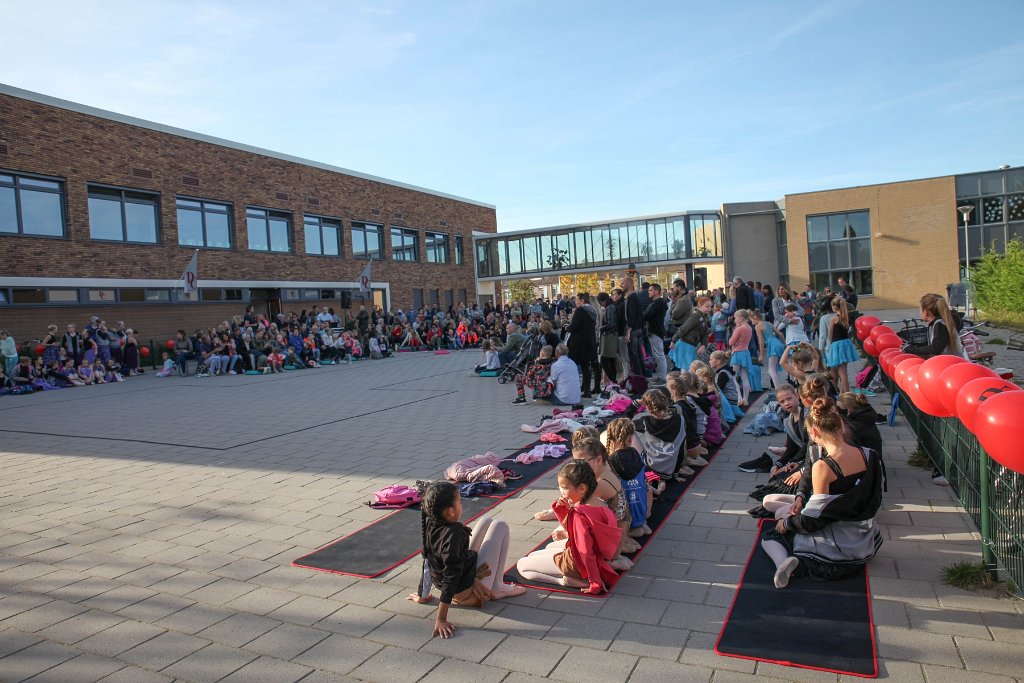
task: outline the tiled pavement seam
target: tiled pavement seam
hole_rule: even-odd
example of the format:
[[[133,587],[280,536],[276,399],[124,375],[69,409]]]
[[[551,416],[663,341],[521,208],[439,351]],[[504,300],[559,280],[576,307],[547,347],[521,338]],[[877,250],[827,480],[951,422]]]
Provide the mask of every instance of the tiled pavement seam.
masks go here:
[[[432,476],[451,459],[453,441],[486,447],[458,449],[457,454],[528,441],[515,428],[538,414],[506,407],[509,390],[454,374],[416,381],[441,393],[457,386],[463,394],[445,394],[446,407],[457,415],[440,423],[436,412],[407,410],[384,431],[365,418],[355,420],[374,437],[321,427],[305,435],[266,439],[301,444],[300,453],[282,454],[282,443],[264,444],[214,461],[179,447],[148,451],[145,461],[121,451],[107,458],[72,440],[53,437],[49,453],[81,452],[71,473],[65,456],[19,452],[5,443],[0,554],[0,645],[12,648],[0,664],[0,681],[38,674],[51,680],[99,680],[105,676],[193,680],[311,680],[328,673],[377,680],[449,679],[520,680],[529,675],[565,680],[731,679],[735,677],[829,678],[833,676],[714,656],[711,650],[751,542],[754,525],[744,513],[755,477],[735,471],[735,464],[759,453],[767,442],[736,433],[610,598],[599,600],[539,592],[477,611],[457,610],[460,637],[448,642],[428,638],[432,610],[405,602],[403,595],[416,580],[415,560],[374,582],[288,568],[288,560],[375,517],[361,505],[371,490],[413,471]],[[970,670],[1007,674],[1007,649],[1021,640],[1020,616],[1009,601],[989,601],[937,585],[935,571],[952,556],[977,554],[977,544],[947,491],[933,487],[925,475],[901,465],[900,450],[914,447],[909,434],[897,430],[889,452],[890,486],[883,525],[888,541],[871,568],[883,668],[890,676],[936,680]],[[552,476],[496,509],[513,527],[512,559],[533,547],[549,526],[531,521],[532,511],[551,502]],[[492,421],[459,418],[459,412],[494,414]],[[361,448],[391,456],[359,458]],[[338,439],[349,445],[339,463]]]

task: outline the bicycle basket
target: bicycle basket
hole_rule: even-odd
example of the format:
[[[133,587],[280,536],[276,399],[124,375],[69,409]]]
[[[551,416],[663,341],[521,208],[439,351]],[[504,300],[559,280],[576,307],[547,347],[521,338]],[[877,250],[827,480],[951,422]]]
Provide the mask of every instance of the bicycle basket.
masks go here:
[[[908,326],[896,333],[906,341],[911,344],[926,344],[928,341],[928,328],[921,325]]]

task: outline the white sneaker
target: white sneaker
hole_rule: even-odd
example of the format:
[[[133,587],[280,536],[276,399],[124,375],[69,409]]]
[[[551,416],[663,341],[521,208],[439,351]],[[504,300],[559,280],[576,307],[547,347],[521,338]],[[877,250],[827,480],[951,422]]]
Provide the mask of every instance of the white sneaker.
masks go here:
[[[230,375],[237,375],[237,372],[233,370],[231,370],[227,373]]]
[[[932,478],[933,484],[940,486],[948,486],[949,484],[947,479],[944,476],[940,475]]]

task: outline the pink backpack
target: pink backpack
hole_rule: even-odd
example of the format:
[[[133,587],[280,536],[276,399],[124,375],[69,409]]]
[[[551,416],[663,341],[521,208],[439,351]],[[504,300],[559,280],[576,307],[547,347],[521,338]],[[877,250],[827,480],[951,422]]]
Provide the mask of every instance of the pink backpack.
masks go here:
[[[373,500],[367,503],[370,507],[378,509],[399,509],[408,507],[417,504],[421,501],[421,496],[417,489],[403,485],[395,484],[376,491],[373,495]]]

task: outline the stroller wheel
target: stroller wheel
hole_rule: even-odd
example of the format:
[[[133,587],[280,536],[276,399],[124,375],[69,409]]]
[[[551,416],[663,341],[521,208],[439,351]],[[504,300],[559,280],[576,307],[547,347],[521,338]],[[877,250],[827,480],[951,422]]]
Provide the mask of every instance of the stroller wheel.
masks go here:
[[[498,377],[498,383],[500,384],[504,384],[507,382],[507,378],[503,375]]]

